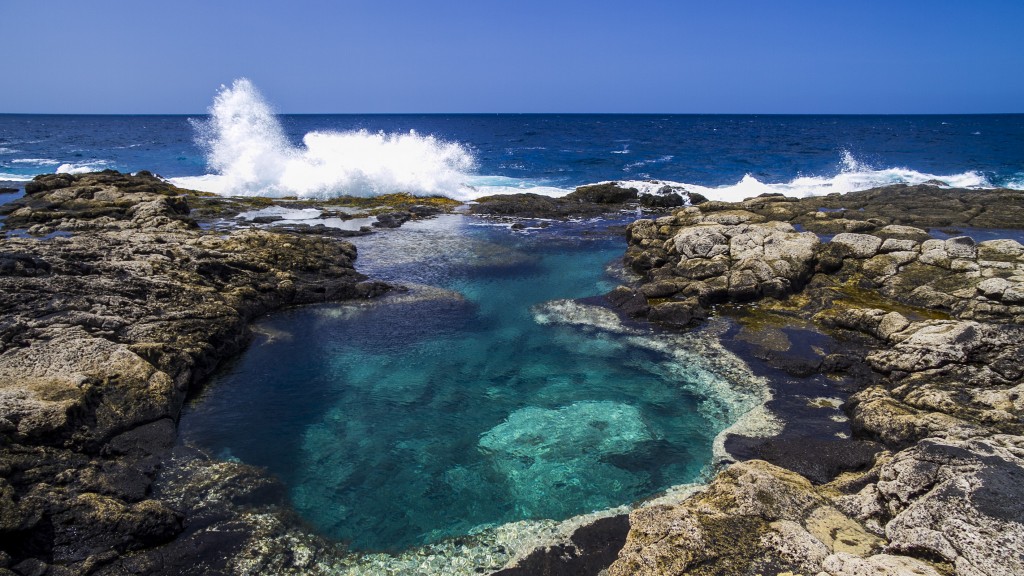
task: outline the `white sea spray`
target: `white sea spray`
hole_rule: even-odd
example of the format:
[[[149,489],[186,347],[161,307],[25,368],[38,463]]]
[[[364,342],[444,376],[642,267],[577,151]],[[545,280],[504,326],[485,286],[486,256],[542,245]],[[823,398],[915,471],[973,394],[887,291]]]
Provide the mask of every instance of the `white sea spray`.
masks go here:
[[[308,132],[297,147],[291,143],[274,111],[250,81],[243,78],[220,90],[210,110],[210,120],[194,122],[200,144],[206,151],[208,164],[216,173],[203,176],[175,178],[174,182],[182,186],[228,195],[293,196],[309,198],[345,195],[368,196],[404,192],[420,195],[441,195],[464,197],[473,191],[467,184],[476,161],[465,146],[412,131],[392,134],[362,130],[342,132]]]

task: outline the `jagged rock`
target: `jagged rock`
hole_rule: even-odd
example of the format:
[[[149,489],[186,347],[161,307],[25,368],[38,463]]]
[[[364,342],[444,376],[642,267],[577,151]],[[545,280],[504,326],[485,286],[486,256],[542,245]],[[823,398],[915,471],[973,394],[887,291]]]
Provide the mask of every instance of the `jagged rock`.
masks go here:
[[[631,290],[623,286],[618,286],[606,296],[612,304],[630,316],[645,316],[649,309],[648,300],[643,294]]]
[[[685,327],[689,325],[694,321],[706,317],[706,313],[699,303],[698,299],[694,298],[690,298],[684,301],[675,301],[659,303],[650,307],[647,313],[647,317],[651,320],[666,325],[678,327]]]
[[[669,191],[668,193],[658,194],[639,194],[638,199],[641,206],[652,208],[669,208],[683,206],[685,202],[682,195]]]
[[[851,398],[849,406],[854,427],[893,446],[903,447],[927,437],[962,438],[999,432],[1018,434],[1022,432],[1021,419],[1024,409],[1019,393],[1024,384],[1019,359],[1024,356],[1021,329],[1016,326],[985,324],[969,321],[927,321],[908,324],[906,319],[876,311],[865,311],[861,313],[850,312],[834,316],[832,320],[841,325],[875,335],[891,345],[869,354],[866,360],[872,368],[889,376],[889,387],[874,386],[857,393]],[[889,327],[882,328],[882,317],[891,318]]]
[[[627,201],[636,199],[638,195],[637,189],[630,187],[624,187],[615,182],[604,183],[577,187],[575,191],[567,195],[565,199],[602,204],[609,204],[622,203]]]
[[[746,574],[794,572],[816,574],[831,553],[855,551],[863,555],[879,550],[884,542],[863,528],[860,523],[836,510],[807,480],[796,474],[762,461],[753,460],[729,466],[702,492],[682,502],[641,507],[630,514],[630,531],[625,545],[608,573],[613,576],[667,576],[681,574]]]
[[[121,556],[161,558],[169,564],[194,562],[187,545],[168,556],[150,550],[176,538],[187,524],[195,527],[195,512],[170,505],[152,492],[157,471],[174,443],[174,424],[187,391],[247,343],[247,320],[282,306],[335,299],[371,297],[388,289],[385,284],[369,282],[353,268],[355,247],[337,240],[250,229],[223,234],[202,232],[190,216],[186,193],[147,174],[135,177],[108,171],[96,174],[43,176],[26,185],[26,196],[2,208],[10,214],[6,224],[42,223],[74,234],[43,241],[14,238],[0,239],[0,308],[0,448],[0,547],[17,569],[71,574],[89,573]]]
[[[830,242],[830,245],[837,247],[839,254],[843,257],[861,258],[862,259],[870,258],[877,254],[882,244],[882,240],[875,236],[865,234],[844,233],[835,235]]]
[[[696,208],[688,208],[671,217],[664,217],[657,222],[638,220],[626,228],[631,245],[625,259],[636,272],[645,272],[652,281],[640,290],[649,299],[673,298],[690,304],[672,302],[652,304],[650,319],[675,326],[683,326],[702,316],[701,308],[720,300],[746,301],[763,296],[782,297],[798,289],[813,270],[815,249],[819,242],[814,234],[797,232],[789,224],[774,222],[761,224],[748,222],[760,218],[746,211],[719,211],[706,215]],[[662,242],[658,241],[674,230],[679,231]]]
[[[793,515],[781,517],[766,508],[750,508],[746,493],[755,492],[774,503],[776,486],[759,491],[740,488],[735,476],[766,465],[748,462],[725,469],[702,494],[672,504],[654,504],[632,513],[630,536],[610,574],[747,574],[784,572],[826,574],[916,573],[921,574],[1014,574],[1020,572],[1022,525],[1018,507],[1024,422],[1024,247],[1013,239],[975,243],[970,238],[932,239],[919,226],[973,225],[982,221],[1019,229],[1005,214],[989,214],[982,203],[1002,198],[1016,215],[1024,209],[1024,194],[1008,191],[969,193],[922,187],[896,187],[847,195],[782,202],[766,197],[686,208],[669,217],[633,224],[626,260],[644,279],[626,292],[646,294],[656,306],[696,298],[709,302],[791,295],[788,302],[762,302],[747,308],[758,323],[763,309],[777,310],[783,318],[813,319],[817,327],[867,348],[843,366],[871,374],[844,405],[855,441],[900,452],[879,452],[875,466],[866,472],[844,473],[831,483],[806,492],[820,499],[812,506],[787,503]],[[760,223],[761,218],[794,222],[816,231],[821,226],[842,232],[825,245],[813,245],[807,258],[813,268],[796,288],[772,285],[776,270],[756,236],[779,222]],[[742,457],[782,458],[764,449],[741,451]],[[839,472],[805,468],[821,483]],[[761,447],[776,446],[775,439],[757,439]],[[1009,502],[1003,511],[990,503]]]
[[[392,228],[397,228],[412,218],[413,214],[411,212],[403,211],[397,211],[377,215],[376,220],[372,225],[375,227]]]
[[[977,249],[976,244],[973,239],[967,236],[960,236],[945,240],[944,245],[945,251],[950,258],[958,258],[975,259],[977,256]]]
[[[953,566],[957,574],[980,574],[1007,576],[1024,573],[1024,506],[1018,496],[1020,486],[1024,483],[1024,461],[1021,457],[1024,441],[1023,437],[998,435],[991,438],[962,441],[926,440],[898,454],[881,468],[877,489],[887,513],[892,516],[885,529],[890,551],[938,557]]]

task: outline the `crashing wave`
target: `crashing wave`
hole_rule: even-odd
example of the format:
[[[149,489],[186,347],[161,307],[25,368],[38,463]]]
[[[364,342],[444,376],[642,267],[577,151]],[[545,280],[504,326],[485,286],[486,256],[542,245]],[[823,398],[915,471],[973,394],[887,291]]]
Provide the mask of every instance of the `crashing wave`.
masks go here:
[[[422,196],[441,195],[468,202],[486,195],[527,192],[554,197],[564,196],[575,189],[531,179],[475,174],[476,160],[467,146],[411,131],[407,133],[375,133],[364,130],[341,132],[308,132],[299,146],[290,142],[276,114],[250,81],[243,78],[220,90],[210,110],[210,119],[193,122],[213,174],[175,178],[170,181],[180,186],[227,195],[318,198],[346,195],[367,196],[404,192]],[[876,168],[856,159],[850,152],[844,150],[835,175],[799,176],[787,182],[767,183],[748,173],[736,183],[717,187],[669,180],[632,180],[619,183],[653,194],[667,185],[674,190],[698,193],[712,200],[736,201],[766,193],[779,193],[799,197],[850,192],[895,184],[918,184],[931,181],[958,188],[991,188],[995,186],[981,172],[971,171],[941,176],[901,167]],[[670,161],[672,155],[625,164],[625,172]],[[1024,179],[1016,178],[1000,185],[1024,190]],[[64,164],[57,171],[86,171],[86,165]],[[629,152],[627,145],[617,153]]]
[[[399,192],[427,195],[441,194],[458,198],[473,190],[467,184],[476,161],[464,146],[412,131],[398,134],[372,133],[364,130],[344,132],[311,132],[304,135],[301,147],[290,143],[276,115],[250,81],[243,78],[222,89],[215,99],[209,120],[195,122],[199,143],[206,150],[208,164],[217,173],[203,176],[177,178],[172,181],[181,186],[230,195],[329,197],[342,195],[369,196]]]

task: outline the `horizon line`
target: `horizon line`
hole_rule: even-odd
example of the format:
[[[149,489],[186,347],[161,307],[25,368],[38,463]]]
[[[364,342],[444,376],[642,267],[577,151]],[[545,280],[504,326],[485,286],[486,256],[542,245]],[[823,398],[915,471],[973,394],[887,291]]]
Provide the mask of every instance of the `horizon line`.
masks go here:
[[[1024,111],[1019,112],[274,112],[280,116],[498,116],[502,115],[515,116],[705,116],[1003,116],[1024,115]],[[199,113],[123,112],[0,112],[0,116],[179,116],[211,116],[209,111]]]

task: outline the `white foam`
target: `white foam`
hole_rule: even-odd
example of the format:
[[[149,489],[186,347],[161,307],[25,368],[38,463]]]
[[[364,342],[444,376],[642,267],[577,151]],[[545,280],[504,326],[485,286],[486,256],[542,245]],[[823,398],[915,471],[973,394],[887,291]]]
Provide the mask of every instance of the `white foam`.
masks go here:
[[[247,220],[251,220],[258,217],[273,216],[279,216],[286,220],[295,221],[315,219],[319,218],[323,214],[321,210],[313,208],[298,209],[279,206],[271,206],[261,209],[239,213],[237,217]]]
[[[1024,173],[1018,173],[1014,178],[1010,180],[1005,183],[1005,188],[1017,190],[1024,190]]]
[[[0,154],[13,154],[18,152],[20,151],[15,149],[4,147],[0,147]]]
[[[468,183],[475,159],[465,146],[414,132],[389,134],[364,131],[306,133],[301,146],[293,146],[288,140],[276,116],[249,80],[240,78],[229,88],[223,88],[214,101],[209,122],[196,122],[200,142],[207,150],[207,162],[217,173],[213,175],[172,179],[177,185],[228,195],[327,197],[342,195],[369,196],[406,191],[418,195],[442,195],[466,199],[477,195]]]
[[[466,146],[414,132],[389,134],[364,131],[306,133],[300,146],[291,144],[273,111],[249,80],[243,78],[220,90],[211,108],[209,121],[194,122],[200,143],[207,151],[207,160],[214,174],[174,178],[170,182],[182,187],[228,195],[289,196],[326,198],[341,195],[370,196],[403,191],[418,195],[442,195],[465,201],[489,195],[528,192],[553,197],[564,196],[574,190],[538,180],[472,174],[476,160]],[[932,180],[957,188],[987,188],[993,186],[980,172],[972,171],[942,176],[900,167],[875,168],[855,159],[850,152],[844,150],[835,175],[799,176],[787,182],[767,183],[748,173],[736,183],[717,187],[666,180],[634,180],[621,183],[651,194],[667,185],[679,192],[695,192],[713,200],[736,201],[766,193],[778,193],[799,197],[850,192],[894,184],[917,184]],[[626,164],[622,169],[627,172],[671,161],[671,155]],[[93,170],[97,166],[64,164],[57,170],[75,173]],[[1024,189],[1024,181],[1013,180],[1008,187]],[[627,143],[611,154],[630,154]]]
[[[21,158],[9,160],[13,164],[22,164],[39,166],[60,164],[60,161],[51,159],[41,158]]]
[[[33,177],[19,174],[8,173],[4,172],[0,172],[0,181],[18,182],[22,182],[31,181]]]
[[[632,180],[618,181],[621,186],[637,188],[641,193],[653,193],[667,185],[680,192],[696,192],[711,200],[734,202],[767,193],[779,193],[795,197],[806,197],[837,193],[841,194],[895,184],[915,185],[930,181],[937,181],[954,188],[989,188],[993,187],[983,174],[973,171],[949,175],[939,175],[921,172],[907,168],[892,168],[876,169],[858,160],[849,151],[843,151],[838,174],[831,176],[800,176],[788,182],[778,183],[764,183],[748,173],[736,184],[712,187],[688,183],[663,180]]]
[[[60,165],[54,172],[58,174],[80,174],[92,172],[102,169],[107,165],[104,161],[89,161],[91,162],[79,163],[65,163]]]
[[[630,172],[635,169],[650,165],[663,163],[671,161],[674,157],[673,155],[666,155],[655,159],[651,159],[634,162],[625,165],[622,170],[625,172]]]

